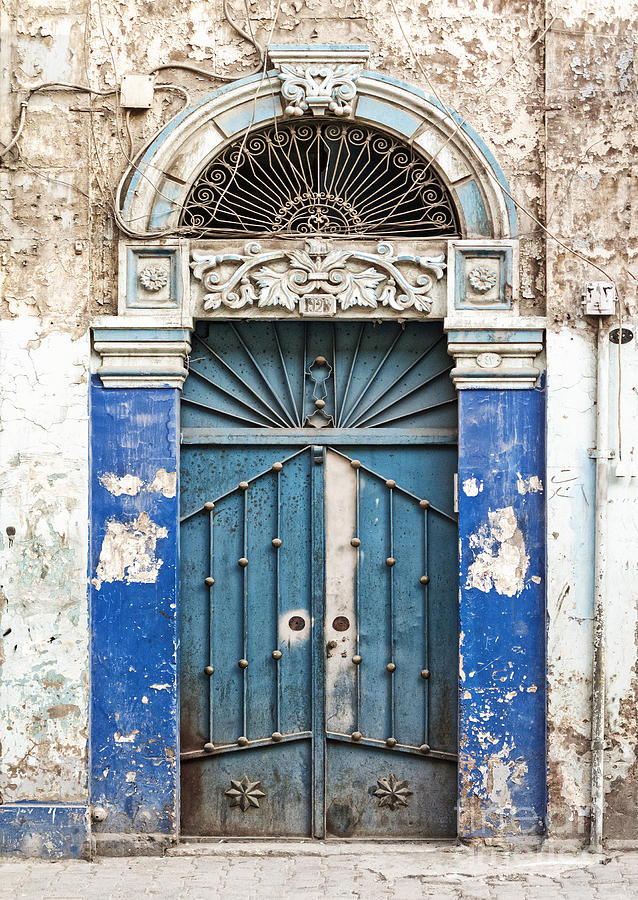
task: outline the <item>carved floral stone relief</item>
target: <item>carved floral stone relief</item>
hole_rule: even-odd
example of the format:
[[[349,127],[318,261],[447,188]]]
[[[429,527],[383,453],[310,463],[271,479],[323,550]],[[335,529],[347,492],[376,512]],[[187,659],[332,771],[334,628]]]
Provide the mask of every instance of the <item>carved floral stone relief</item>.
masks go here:
[[[285,115],[300,117],[309,111],[313,116],[329,114],[337,116],[350,116],[353,110],[352,104],[357,94],[357,81],[369,56],[368,45],[359,45],[343,48],[336,52],[333,48],[319,45],[309,48],[276,45],[269,48],[269,56],[276,69],[280,82]]]
[[[352,114],[352,101],[356,94],[356,82],[362,67],[356,64],[323,65],[281,64],[278,76],[282,82],[281,91],[287,105],[284,110],[287,115],[302,116],[309,108],[313,115],[321,115],[328,111],[339,117]]]
[[[247,244],[243,253],[212,254],[193,250],[191,266],[194,279],[201,282],[206,290],[202,303],[205,312],[223,308],[238,310],[248,307],[273,308],[315,316],[330,316],[359,306],[372,310],[385,307],[400,313],[410,310],[427,315],[432,307],[431,291],[435,282],[443,278],[446,265],[444,254],[432,257],[395,253],[393,246],[386,242],[378,243],[375,252],[365,252],[352,248],[336,247],[318,238],[306,239],[305,249],[277,248],[264,252],[258,243]],[[229,264],[235,267],[232,273],[221,277],[222,266],[227,273]]]

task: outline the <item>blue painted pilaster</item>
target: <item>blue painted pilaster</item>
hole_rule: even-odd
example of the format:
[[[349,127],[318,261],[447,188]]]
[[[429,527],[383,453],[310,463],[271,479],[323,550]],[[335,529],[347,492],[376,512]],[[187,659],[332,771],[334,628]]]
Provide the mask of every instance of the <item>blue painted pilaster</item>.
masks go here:
[[[106,819],[93,825],[96,832],[174,834],[178,826],[178,636],[177,613],[179,519],[178,512],[179,391],[174,388],[105,388],[94,376],[91,394],[91,442],[92,464],[90,587],[91,595],[91,805],[106,810]]]
[[[545,394],[539,390],[468,389],[459,391],[459,500],[460,566],[459,836],[463,839],[533,835],[544,831],[546,791],[545,740],[545,550],[544,506],[545,456]]]

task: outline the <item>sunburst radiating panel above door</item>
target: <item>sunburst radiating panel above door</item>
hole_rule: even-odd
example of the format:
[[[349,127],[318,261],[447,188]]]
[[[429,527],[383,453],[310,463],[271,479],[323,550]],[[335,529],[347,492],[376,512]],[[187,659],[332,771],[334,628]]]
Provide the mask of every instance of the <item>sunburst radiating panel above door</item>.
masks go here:
[[[371,323],[328,323],[224,322],[199,325],[194,336],[188,378],[185,384],[183,426],[215,428],[401,428],[454,427],[456,423],[456,396],[448,374],[452,364],[447,352],[445,338],[440,323],[416,323],[378,327]]]

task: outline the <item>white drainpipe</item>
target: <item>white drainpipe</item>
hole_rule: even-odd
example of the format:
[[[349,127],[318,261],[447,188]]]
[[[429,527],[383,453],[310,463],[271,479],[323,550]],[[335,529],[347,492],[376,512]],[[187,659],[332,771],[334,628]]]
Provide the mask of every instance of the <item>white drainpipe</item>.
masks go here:
[[[595,498],[595,535],[594,604],[591,740],[592,766],[591,773],[591,787],[592,807],[590,841],[590,851],[598,853],[602,852],[604,801],[605,693],[605,632],[607,551],[608,475],[610,453],[608,443],[609,387],[609,343],[606,315],[598,318],[596,394],[596,446],[594,454],[596,463]]]

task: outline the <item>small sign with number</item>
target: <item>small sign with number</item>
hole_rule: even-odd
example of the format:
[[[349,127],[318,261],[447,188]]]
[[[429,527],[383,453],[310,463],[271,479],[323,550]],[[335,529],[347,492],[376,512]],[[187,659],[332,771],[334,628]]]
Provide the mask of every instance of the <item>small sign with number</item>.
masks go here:
[[[332,316],[336,314],[336,300],[335,296],[328,294],[319,293],[315,294],[306,294],[300,300],[300,311],[302,316],[310,316],[317,317]]]
[[[614,282],[607,282],[597,281],[595,282],[587,282],[585,286],[585,311],[586,315],[614,315],[615,311],[616,297],[616,292]]]

